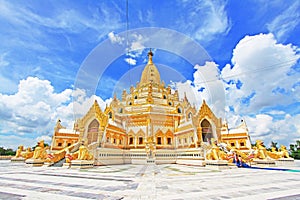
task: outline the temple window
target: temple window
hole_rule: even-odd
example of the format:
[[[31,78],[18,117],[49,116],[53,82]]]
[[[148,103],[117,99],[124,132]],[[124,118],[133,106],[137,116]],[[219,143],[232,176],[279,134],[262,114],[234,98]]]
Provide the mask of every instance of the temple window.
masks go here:
[[[231,146],[235,146],[235,142],[234,144],[232,141]]]
[[[143,137],[139,137],[139,144],[143,144]]]
[[[171,106],[172,104],[172,102],[167,103]]]
[[[162,144],[162,138],[161,137],[157,137],[157,144],[160,144],[158,145]]]
[[[192,114],[191,111],[188,115],[188,119],[191,119],[192,118]]]
[[[115,145],[116,143],[116,139],[114,137],[113,142]]]
[[[112,112],[110,112],[108,113],[110,120],[112,117]]]
[[[108,136],[106,142],[110,142],[110,138]]]
[[[172,144],[172,139],[168,137],[167,140],[167,144],[170,145]]]
[[[129,101],[129,105],[132,105],[131,101],[130,103]]]
[[[167,98],[166,95],[163,95],[163,99],[166,99]]]
[[[178,108],[177,111],[179,113],[181,113],[181,108]]]
[[[187,138],[184,138],[184,143],[187,143]]]
[[[137,95],[136,96],[135,94],[134,99],[137,99]]]
[[[133,137],[130,137],[129,140],[129,144],[132,145],[133,143]]]
[[[194,142],[194,138],[192,137],[190,137],[190,141],[193,143]]]
[[[62,143],[58,143],[58,146],[61,147],[62,145]]]
[[[122,144],[122,140],[120,138],[119,142],[120,146]]]
[[[71,143],[68,143],[67,146],[71,146]]]
[[[245,146],[245,144],[246,143],[242,142],[241,141],[240,146]]]
[[[119,113],[123,113],[123,109],[121,107],[119,110]]]

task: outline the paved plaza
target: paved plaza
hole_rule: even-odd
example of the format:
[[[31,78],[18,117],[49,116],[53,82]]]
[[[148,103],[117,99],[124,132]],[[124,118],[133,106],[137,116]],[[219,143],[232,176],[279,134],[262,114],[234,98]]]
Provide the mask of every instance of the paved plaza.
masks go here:
[[[267,170],[259,169],[248,169],[244,168],[228,169],[220,171],[216,170],[212,170],[202,167],[179,165],[122,165],[102,166],[89,169],[83,169],[79,170],[49,167],[25,167],[24,164],[14,164],[9,161],[0,161],[0,199],[18,200],[49,199],[61,200],[70,199],[74,200],[93,199],[105,199],[109,200],[122,199],[126,200],[131,199],[172,199],[176,200],[187,199],[254,199],[258,200],[265,199],[281,200],[286,199],[300,199],[300,164],[297,160],[295,167],[288,167],[296,170],[292,171]]]

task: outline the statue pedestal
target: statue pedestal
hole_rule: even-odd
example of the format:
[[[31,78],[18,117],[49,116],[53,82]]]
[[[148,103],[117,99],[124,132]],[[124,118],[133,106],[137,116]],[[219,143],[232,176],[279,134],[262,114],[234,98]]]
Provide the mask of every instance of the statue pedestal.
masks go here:
[[[44,167],[48,167],[54,164],[51,162],[44,162],[44,166],[43,164]]]
[[[74,169],[78,169],[93,168],[94,166],[94,160],[72,160],[71,163],[71,168]]]
[[[70,168],[71,167],[71,163],[63,163],[63,166],[61,167],[66,168]]]
[[[11,162],[18,163],[24,163],[26,159],[22,157],[16,158],[17,157],[13,157],[12,159],[11,157]]]
[[[224,169],[228,169],[233,167],[228,165],[228,161],[226,160],[206,160],[205,163],[206,163],[205,167],[212,169],[219,170]]]
[[[271,166],[275,166],[275,160],[271,160],[267,159],[263,160],[259,159],[254,159],[253,161],[253,165],[254,164],[258,166],[264,166],[268,167]]]
[[[275,161],[276,166],[293,166],[295,165],[294,160],[293,158],[281,158]]]
[[[32,159],[27,159],[25,162],[27,167],[28,166],[35,167],[39,167],[44,165],[44,160],[39,159],[35,159],[31,158]]]

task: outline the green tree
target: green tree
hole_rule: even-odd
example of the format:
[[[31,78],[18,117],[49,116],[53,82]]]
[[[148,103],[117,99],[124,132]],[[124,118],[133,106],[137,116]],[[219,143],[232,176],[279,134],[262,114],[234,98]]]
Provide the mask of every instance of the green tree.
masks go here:
[[[271,149],[272,147],[276,148],[276,151],[278,151],[277,144],[279,143],[271,141]]]
[[[13,151],[15,150],[8,148],[10,149],[5,149],[4,147],[0,147],[0,155],[13,155],[11,156],[15,155],[16,151]]]
[[[295,159],[300,159],[300,140],[298,140],[297,139],[296,144],[290,144],[290,147],[291,157]]]

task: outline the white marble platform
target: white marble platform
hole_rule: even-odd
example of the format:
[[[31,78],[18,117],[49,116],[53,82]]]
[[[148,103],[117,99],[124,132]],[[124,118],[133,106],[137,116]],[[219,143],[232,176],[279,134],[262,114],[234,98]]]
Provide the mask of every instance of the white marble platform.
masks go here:
[[[284,171],[242,168],[228,169],[220,171],[208,169],[204,167],[171,164],[159,165],[124,165],[102,166],[96,167],[89,169],[71,169],[52,167],[25,167],[25,164],[15,164],[8,161],[0,161],[0,199],[16,199],[20,200],[27,199],[33,200],[38,199],[70,199],[74,200],[93,199],[104,199],[106,200],[119,199],[129,200],[134,199],[172,199],[176,200],[185,199],[271,199],[275,200],[290,199],[300,199],[300,161],[295,161],[294,171]]]

